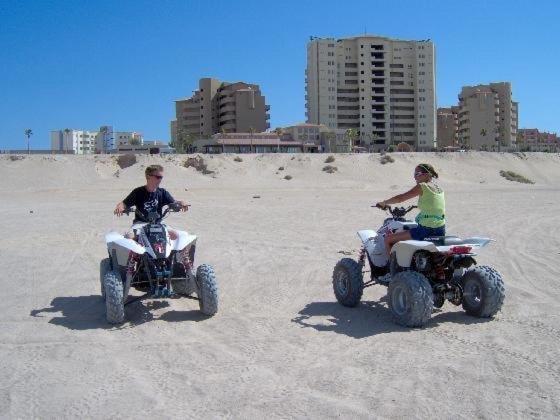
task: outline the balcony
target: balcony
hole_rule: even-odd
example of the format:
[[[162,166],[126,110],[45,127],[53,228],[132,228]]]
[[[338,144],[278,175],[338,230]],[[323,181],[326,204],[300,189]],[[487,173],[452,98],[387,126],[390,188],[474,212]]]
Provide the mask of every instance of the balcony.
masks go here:
[[[220,116],[227,112],[235,112],[236,108],[236,107],[234,103],[225,103],[227,104],[220,105],[219,109],[220,113]]]
[[[220,116],[219,121],[220,126],[228,122],[229,121],[235,121],[236,119],[236,118],[235,114],[230,114],[226,115]]]
[[[220,106],[224,104],[235,102],[235,100],[234,96],[220,96],[219,101]]]
[[[377,85],[377,86],[386,84],[385,83],[385,79],[383,78],[372,78],[371,80],[373,85]]]
[[[360,126],[359,122],[352,123],[346,122],[339,122],[338,124],[338,128],[346,129],[353,128],[360,128]]]
[[[357,88],[353,89],[337,89],[337,93],[346,94],[359,94],[359,89]]]
[[[352,97],[338,96],[337,99],[338,101],[343,102],[359,102],[359,97]]]
[[[355,114],[349,115],[342,115],[340,114],[336,117],[340,120],[355,120],[360,119],[360,115]]]

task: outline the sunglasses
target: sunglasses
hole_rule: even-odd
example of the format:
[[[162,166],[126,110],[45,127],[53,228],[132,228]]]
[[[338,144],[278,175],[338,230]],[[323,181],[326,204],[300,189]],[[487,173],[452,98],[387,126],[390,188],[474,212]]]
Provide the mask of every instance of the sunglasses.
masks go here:
[[[160,180],[164,177],[163,176],[159,175],[150,175],[153,177],[158,178],[156,179]]]
[[[427,172],[415,171],[414,173],[414,177],[416,177],[422,175],[427,174]]]

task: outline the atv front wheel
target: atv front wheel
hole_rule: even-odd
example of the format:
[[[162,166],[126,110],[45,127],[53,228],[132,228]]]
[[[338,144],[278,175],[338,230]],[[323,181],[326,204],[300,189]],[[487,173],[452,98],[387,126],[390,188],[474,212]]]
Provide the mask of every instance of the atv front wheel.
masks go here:
[[[461,280],[461,284],[463,289],[463,298],[462,305],[467,314],[478,317],[485,318],[494,316],[501,308],[505,298],[505,290],[503,280],[499,272],[488,266],[479,266],[466,271]]]
[[[334,294],[338,302],[343,305],[349,307],[355,307],[360,302],[363,292],[363,278],[362,267],[355,260],[348,258],[342,258],[336,265],[334,269],[332,278]]]
[[[105,299],[105,293],[104,278],[106,274],[106,273],[110,271],[110,258],[106,258],[100,261],[100,283],[101,295],[103,299],[104,301]]]
[[[203,264],[198,267],[197,272],[196,279],[198,290],[199,303],[201,312],[208,316],[212,316],[216,314],[218,310],[218,288],[213,268],[209,265]]]
[[[105,274],[104,279],[106,314],[107,321],[112,324],[121,324],[124,320],[124,296],[123,283],[119,275],[114,271],[110,271]]]
[[[414,271],[403,271],[395,274],[390,282],[388,292],[389,307],[397,324],[404,326],[409,327],[422,327],[430,320],[434,305],[432,288],[424,275]]]

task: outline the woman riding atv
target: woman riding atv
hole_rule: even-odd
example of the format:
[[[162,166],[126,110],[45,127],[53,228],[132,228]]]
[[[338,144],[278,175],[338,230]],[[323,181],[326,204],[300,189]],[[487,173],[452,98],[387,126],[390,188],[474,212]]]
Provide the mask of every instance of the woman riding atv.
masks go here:
[[[438,174],[431,164],[421,163],[414,169],[414,176],[416,184],[413,188],[406,192],[377,203],[378,207],[384,208],[388,205],[400,203],[406,201],[415,197],[419,197],[418,202],[418,207],[420,211],[416,218],[417,227],[409,230],[386,235],[385,240],[385,245],[389,256],[392,246],[397,242],[411,239],[416,240],[422,240],[429,237],[445,236],[445,202],[444,191],[434,182],[434,178],[438,178]]]

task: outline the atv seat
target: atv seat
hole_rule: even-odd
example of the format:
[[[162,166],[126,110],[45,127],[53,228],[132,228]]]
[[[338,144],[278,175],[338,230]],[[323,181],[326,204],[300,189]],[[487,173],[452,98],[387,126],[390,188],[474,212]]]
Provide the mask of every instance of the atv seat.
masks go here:
[[[467,244],[468,242],[458,237],[454,236],[440,236],[438,237],[430,237],[424,238],[424,241],[426,241],[434,243],[434,245],[438,246],[459,245]]]

